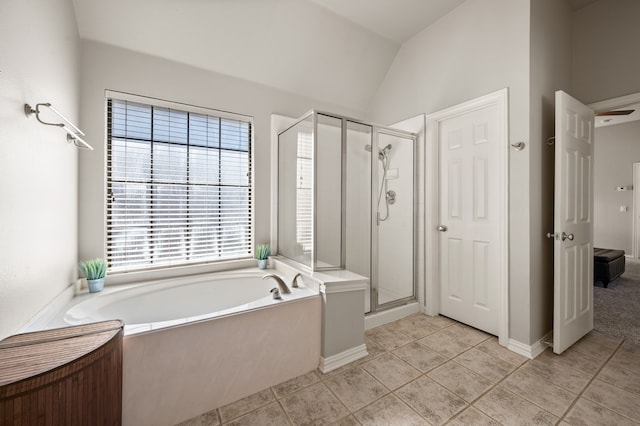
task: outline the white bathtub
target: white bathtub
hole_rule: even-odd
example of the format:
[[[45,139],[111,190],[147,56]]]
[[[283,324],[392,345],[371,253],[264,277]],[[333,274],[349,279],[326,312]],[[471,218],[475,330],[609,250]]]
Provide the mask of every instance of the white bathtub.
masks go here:
[[[272,279],[263,280],[264,271],[242,270],[238,271],[203,275],[185,278],[159,281],[133,286],[113,287],[103,293],[87,295],[78,303],[70,307],[64,314],[63,319],[66,324],[75,325],[117,318],[125,322],[125,335],[127,335],[216,318],[222,316],[265,307],[318,294],[306,288],[292,288],[292,294],[282,294],[282,300],[274,300],[269,290],[279,285]]]
[[[125,321],[123,364],[123,425],[172,425],[315,369],[319,366],[321,342],[321,298],[318,292],[305,287],[291,289],[293,294],[282,294],[282,300],[274,300],[269,290],[278,285],[273,279],[261,280],[266,271],[242,270],[160,281],[132,286],[109,286],[101,293],[80,295],[66,305],[50,325],[78,324],[116,318]],[[292,273],[278,271],[289,285]]]

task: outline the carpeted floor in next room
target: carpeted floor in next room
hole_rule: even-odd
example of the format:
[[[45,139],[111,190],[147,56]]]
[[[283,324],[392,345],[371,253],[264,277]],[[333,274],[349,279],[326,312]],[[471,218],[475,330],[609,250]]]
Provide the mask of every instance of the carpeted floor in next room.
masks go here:
[[[618,337],[623,338],[631,343],[640,344],[640,260],[627,258],[625,271],[622,276],[612,282],[605,289],[600,282],[594,288],[594,329]]]

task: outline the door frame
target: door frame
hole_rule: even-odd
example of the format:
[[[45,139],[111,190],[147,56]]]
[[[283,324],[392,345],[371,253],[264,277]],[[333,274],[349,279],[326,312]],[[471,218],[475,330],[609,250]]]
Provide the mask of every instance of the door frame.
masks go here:
[[[636,175],[637,171],[636,166],[639,163],[634,163],[633,168],[633,204],[632,239],[632,258],[640,259],[640,224],[636,223],[636,217],[640,212],[640,194],[638,194],[640,187],[636,186],[636,182],[638,178]],[[630,94],[589,104],[588,106],[597,113],[622,108],[640,102],[640,92]]]
[[[640,162],[634,162],[632,165],[633,169],[632,182],[633,187],[632,200],[632,212],[633,216],[632,223],[632,252],[631,257],[635,259],[640,258],[640,225],[638,219],[640,215]]]
[[[439,242],[440,234],[436,229],[440,221],[439,214],[440,209],[439,190],[439,130],[440,122],[471,112],[491,106],[496,106],[498,111],[498,140],[499,150],[498,167],[499,203],[498,210],[500,227],[498,240],[500,257],[498,320],[498,337],[500,345],[507,346],[509,325],[509,264],[508,241],[509,232],[508,215],[508,153],[509,149],[508,140],[509,129],[508,122],[508,87],[430,114],[426,115],[425,204],[425,305],[424,310],[427,315],[438,315],[440,311],[440,288],[439,284],[440,270]]]

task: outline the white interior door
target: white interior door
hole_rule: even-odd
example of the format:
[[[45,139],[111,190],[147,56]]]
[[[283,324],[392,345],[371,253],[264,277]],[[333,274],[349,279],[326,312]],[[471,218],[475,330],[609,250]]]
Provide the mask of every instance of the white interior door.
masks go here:
[[[491,104],[439,121],[438,143],[439,147],[439,229],[440,312],[444,315],[495,335],[499,335],[499,323],[501,268],[500,199],[500,154],[502,135],[497,104]]]
[[[559,355],[593,328],[593,188],[594,114],[591,109],[562,91],[556,91],[555,154],[554,243],[554,326],[553,351]]]

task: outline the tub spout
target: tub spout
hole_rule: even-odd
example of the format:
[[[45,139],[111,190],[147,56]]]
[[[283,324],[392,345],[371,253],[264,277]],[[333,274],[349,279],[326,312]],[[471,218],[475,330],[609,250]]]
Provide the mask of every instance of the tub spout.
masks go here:
[[[299,288],[299,286],[297,280],[299,277],[302,278],[302,275],[299,273],[295,273],[297,274],[293,277],[291,287],[295,288]]]
[[[263,276],[263,280],[266,279],[271,278],[275,280],[280,288],[280,292],[287,294],[291,293],[291,291],[284,281],[278,276],[274,274],[268,274]]]

